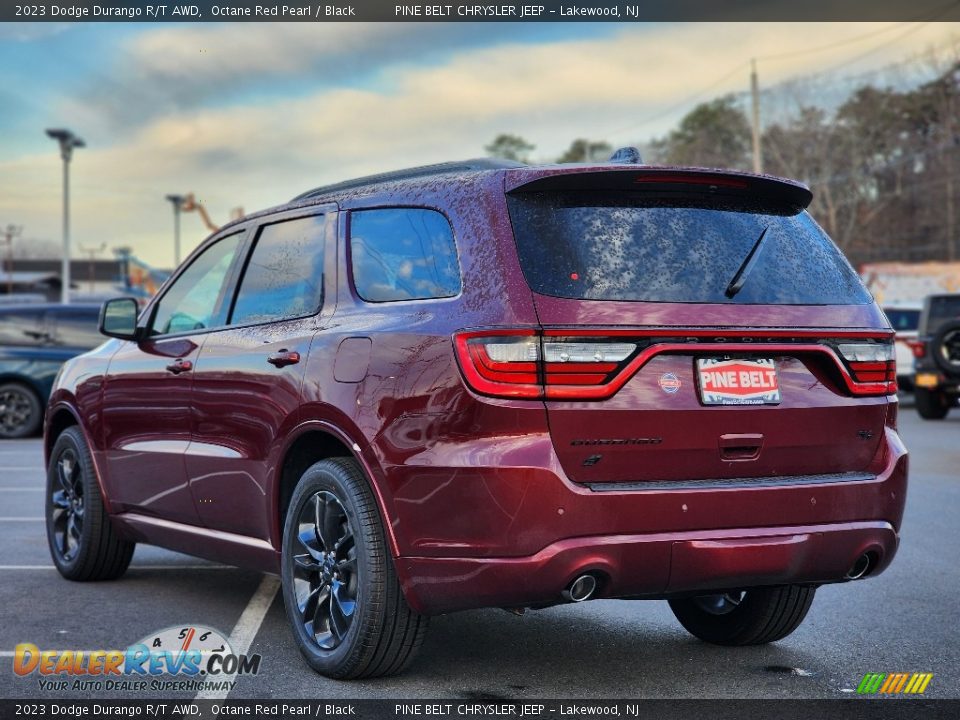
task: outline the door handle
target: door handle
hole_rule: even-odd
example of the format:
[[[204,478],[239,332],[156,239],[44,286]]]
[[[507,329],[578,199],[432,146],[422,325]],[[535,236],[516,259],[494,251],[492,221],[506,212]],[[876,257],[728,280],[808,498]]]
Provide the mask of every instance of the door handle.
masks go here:
[[[192,370],[192,362],[188,360],[179,359],[172,363],[166,366],[166,370],[176,375]]]
[[[299,363],[301,358],[299,352],[282,349],[279,352],[269,355],[267,361],[271,364],[278,368]]]
[[[739,461],[754,460],[758,458],[763,444],[763,434],[728,434],[720,436],[718,442],[721,458],[727,461]]]

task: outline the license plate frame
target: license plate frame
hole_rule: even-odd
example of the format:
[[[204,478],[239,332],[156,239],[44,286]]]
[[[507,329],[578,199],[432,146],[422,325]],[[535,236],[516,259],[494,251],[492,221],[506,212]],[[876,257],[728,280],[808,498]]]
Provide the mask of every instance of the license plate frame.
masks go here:
[[[778,405],[782,402],[776,358],[750,358],[706,357],[696,358],[695,367],[699,399],[704,406]]]

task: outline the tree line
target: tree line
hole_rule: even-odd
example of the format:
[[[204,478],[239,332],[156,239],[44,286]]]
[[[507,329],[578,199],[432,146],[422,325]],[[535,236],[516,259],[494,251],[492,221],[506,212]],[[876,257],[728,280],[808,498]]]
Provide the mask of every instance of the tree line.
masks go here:
[[[952,260],[960,259],[960,244],[958,240],[960,176],[960,62],[955,61],[928,81],[906,90],[862,85],[833,110],[804,104],[785,119],[765,126],[761,138],[764,172],[796,179],[810,186],[814,195],[809,211],[853,262]],[[644,145],[644,162],[749,170],[752,166],[751,124],[736,97],[729,95],[696,105],[669,133]],[[561,163],[603,161],[613,150],[608,142],[577,139],[556,161]],[[526,162],[535,146],[518,135],[503,134],[485,148],[492,155]]]

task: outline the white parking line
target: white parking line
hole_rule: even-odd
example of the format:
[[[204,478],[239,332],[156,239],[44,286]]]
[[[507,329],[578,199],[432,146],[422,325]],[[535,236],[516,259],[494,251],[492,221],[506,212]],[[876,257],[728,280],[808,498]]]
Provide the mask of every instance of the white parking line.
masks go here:
[[[0,487],[0,492],[43,492],[45,488],[39,487]]]
[[[229,645],[237,655],[246,654],[257,634],[265,616],[269,609],[280,586],[280,578],[266,574],[233,629],[229,639]],[[229,695],[230,689],[217,689],[208,691],[202,691],[197,694],[195,700],[217,700],[224,699]],[[233,681],[237,675],[222,675],[218,680]],[[219,683],[221,687],[229,683]]]
[[[6,471],[17,472],[31,471],[42,472],[45,470],[42,466],[30,465],[32,466],[8,466],[6,467],[0,466],[0,472]]]
[[[193,565],[156,565],[130,566],[128,570],[210,570],[237,569],[233,566],[227,565],[203,564],[195,564]],[[0,565],[0,571],[17,570],[56,570],[55,566],[51,565]]]
[[[46,519],[40,515],[36,517],[0,517],[0,522],[42,522]]]

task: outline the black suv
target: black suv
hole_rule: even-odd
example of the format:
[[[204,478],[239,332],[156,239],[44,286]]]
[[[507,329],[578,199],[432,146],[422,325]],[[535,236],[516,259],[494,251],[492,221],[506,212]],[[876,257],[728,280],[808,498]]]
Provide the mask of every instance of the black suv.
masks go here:
[[[83,304],[60,305],[50,304],[26,304],[0,307],[0,438],[19,438],[29,436],[38,431],[43,418],[43,412],[56,374],[65,361],[99,345],[104,339],[97,330],[99,305]]]
[[[960,293],[929,295],[925,300],[918,327],[918,339],[914,346],[915,364],[915,394],[917,411],[922,418],[930,420],[944,419],[951,407],[956,406],[960,392]]]

